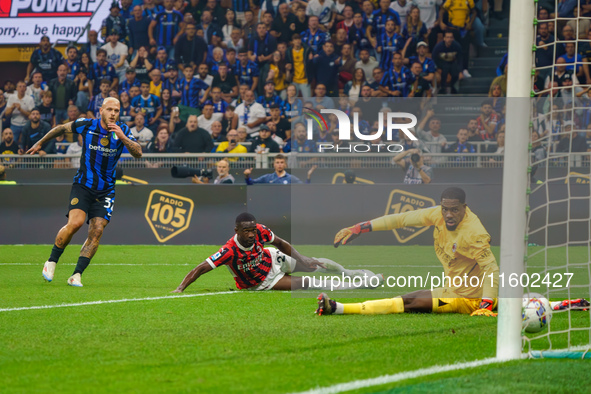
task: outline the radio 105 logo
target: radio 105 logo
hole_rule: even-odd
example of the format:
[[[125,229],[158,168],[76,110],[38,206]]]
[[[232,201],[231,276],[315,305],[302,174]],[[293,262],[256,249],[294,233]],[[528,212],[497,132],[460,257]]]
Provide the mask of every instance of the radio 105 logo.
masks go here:
[[[337,118],[338,124],[338,139],[342,141],[352,141],[352,135],[361,143],[341,146],[335,143],[323,142],[318,143],[319,152],[337,152],[360,153],[373,152],[371,151],[398,153],[403,151],[404,147],[399,144],[389,142],[398,140],[395,136],[401,131],[412,141],[418,140],[409,129],[413,128],[418,122],[416,116],[410,113],[402,112],[380,112],[377,121],[377,129],[368,134],[360,132],[360,126],[359,115],[356,111],[352,113],[352,123],[350,116],[346,113],[342,111],[333,109],[320,109],[320,112],[307,107],[305,115],[307,115],[306,123],[307,139],[314,140],[314,130],[315,124],[320,128],[329,129],[328,124],[325,119],[324,114],[332,114]],[[376,140],[387,141],[380,143],[371,143]],[[400,122],[401,119],[410,120],[410,122]]]

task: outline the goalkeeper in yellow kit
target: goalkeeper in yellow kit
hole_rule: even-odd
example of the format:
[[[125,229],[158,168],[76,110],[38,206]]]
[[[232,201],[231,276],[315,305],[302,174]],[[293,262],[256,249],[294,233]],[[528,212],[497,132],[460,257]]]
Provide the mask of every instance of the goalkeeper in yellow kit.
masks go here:
[[[453,278],[462,277],[462,285],[455,287],[443,287],[430,290],[419,290],[394,298],[347,304],[336,302],[323,293],[319,295],[317,314],[321,315],[334,314],[384,314],[412,312],[459,313],[477,315],[496,316],[495,310],[498,291],[498,266],[490,248],[490,236],[478,218],[465,204],[465,193],[461,188],[453,187],[444,190],[441,196],[441,205],[409,212],[384,216],[340,230],[335,237],[334,246],[345,245],[363,233],[374,231],[383,231],[410,226],[418,227],[434,226],[434,242],[435,252],[443,267],[445,276],[452,279],[445,284],[454,283]],[[479,279],[469,280],[475,276]]]

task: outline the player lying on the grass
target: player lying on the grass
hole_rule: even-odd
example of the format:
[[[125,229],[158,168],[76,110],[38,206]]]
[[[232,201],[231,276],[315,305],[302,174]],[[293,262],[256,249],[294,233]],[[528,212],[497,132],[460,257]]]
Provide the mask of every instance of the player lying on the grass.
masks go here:
[[[319,294],[317,314],[321,315],[332,314],[385,314],[409,312],[460,313],[476,315],[496,316],[493,310],[496,306],[496,300],[498,292],[498,268],[495,258],[490,249],[490,237],[477,216],[467,206],[465,192],[459,188],[454,187],[444,190],[441,196],[441,206],[437,206],[403,213],[384,216],[340,230],[335,237],[334,246],[345,245],[363,233],[374,231],[385,231],[410,226],[415,227],[434,226],[434,242],[435,252],[443,267],[445,276],[453,279],[460,276],[463,285],[458,287],[443,287],[432,290],[419,290],[395,298],[368,301],[361,303],[344,304],[331,300],[325,293]],[[477,277],[479,286],[471,286],[477,281],[471,282],[472,277]]]
[[[45,262],[42,274],[45,280],[49,282],[53,280],[55,269],[60,257],[74,235],[82,226],[87,217],[89,226],[88,237],[82,247],[78,261],[72,276],[67,281],[68,285],[82,287],[81,275],[90,263],[98,248],[100,239],[112,215],[115,199],[116,165],[125,146],[133,157],[138,158],[142,156],[142,150],[126,124],[119,122],[120,102],[114,98],[106,98],[100,109],[100,119],[81,119],[58,126],[51,130],[26,153],[36,154],[46,142],[65,133],[75,133],[83,140],[80,164],[71,190],[67,224],[59,230],[49,259]]]
[[[347,276],[365,276],[369,277],[378,276],[380,286],[383,281],[383,277],[366,270],[348,270],[331,260],[324,258],[312,258],[301,255],[293,248],[291,244],[277,236],[265,226],[257,223],[255,217],[248,213],[241,213],[235,220],[235,235],[217,252],[189,272],[174,293],[181,293],[192,283],[202,275],[222,265],[226,265],[234,277],[238,289],[261,290],[292,290],[311,288],[309,281],[304,282],[301,277],[289,275],[295,272],[330,272],[343,273]],[[344,282],[338,289],[346,289],[361,288]],[[269,243],[278,249],[264,248],[264,243]],[[314,287],[314,289],[322,290],[327,288],[321,287]],[[364,280],[366,284],[371,280]]]

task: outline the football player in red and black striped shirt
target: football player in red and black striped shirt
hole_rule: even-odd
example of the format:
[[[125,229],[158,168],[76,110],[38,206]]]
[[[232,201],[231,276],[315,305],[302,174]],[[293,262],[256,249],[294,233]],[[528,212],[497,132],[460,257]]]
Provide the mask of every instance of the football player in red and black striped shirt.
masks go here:
[[[236,218],[235,229],[236,235],[232,238],[216,253],[209,257],[205,261],[189,272],[182,282],[174,292],[180,293],[202,275],[220,266],[224,265],[230,270],[239,289],[264,290],[287,290],[308,288],[309,283],[303,283],[302,277],[290,276],[294,272],[325,272],[329,271],[341,273],[350,276],[375,276],[371,272],[364,270],[348,270],[331,260],[322,258],[318,259],[304,256],[299,253],[286,241],[275,235],[272,231],[262,224],[257,224],[255,217],[248,213],[242,213]],[[278,249],[268,249],[263,247],[266,242],[273,245]]]

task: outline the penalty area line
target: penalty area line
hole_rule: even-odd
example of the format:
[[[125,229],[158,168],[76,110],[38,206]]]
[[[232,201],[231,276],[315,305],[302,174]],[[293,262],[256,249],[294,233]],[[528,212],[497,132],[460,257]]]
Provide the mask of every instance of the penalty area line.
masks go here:
[[[223,292],[219,292],[195,294],[177,295],[155,297],[135,298],[111,300],[102,300],[86,302],[66,304],[47,305],[39,306],[22,307],[4,308],[0,309],[0,312],[20,311],[27,310],[49,309],[58,308],[83,306],[107,304],[122,303],[126,302],[149,301],[160,300],[164,299],[187,298],[230,294],[236,294],[241,293],[238,291],[227,291]]]
[[[485,359],[462,363],[443,365],[444,366],[436,365],[431,367],[410,371],[403,372],[391,375],[385,375],[374,378],[353,381],[326,387],[321,387],[298,393],[296,394],[329,394],[338,393],[387,384],[401,381],[440,373],[478,367],[496,363],[502,363],[510,360],[501,360],[497,358],[488,358]]]

